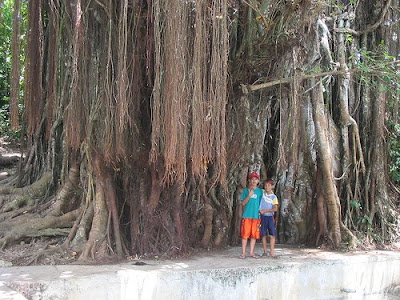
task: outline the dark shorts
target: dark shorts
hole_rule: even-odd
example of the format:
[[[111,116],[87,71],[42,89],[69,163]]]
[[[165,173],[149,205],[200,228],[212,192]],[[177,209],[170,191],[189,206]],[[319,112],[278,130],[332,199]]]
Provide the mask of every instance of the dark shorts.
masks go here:
[[[262,214],[261,219],[261,236],[268,236],[266,235],[275,236],[276,234],[276,233],[274,221],[274,216],[263,216]]]

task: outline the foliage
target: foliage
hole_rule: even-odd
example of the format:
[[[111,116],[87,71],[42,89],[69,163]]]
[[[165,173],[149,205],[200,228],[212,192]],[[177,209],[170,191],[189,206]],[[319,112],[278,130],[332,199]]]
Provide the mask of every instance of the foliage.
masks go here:
[[[369,84],[369,82],[364,74],[372,74],[376,76],[376,78],[384,82],[384,85],[382,85],[386,91],[391,91],[396,95],[400,94],[400,75],[398,71],[398,64],[399,62],[396,57],[389,54],[387,47],[384,41],[381,41],[378,46],[376,50],[372,51],[371,50],[361,49],[356,55],[352,55],[349,59],[354,61],[356,68],[362,72],[361,77],[360,77],[365,84]],[[376,82],[371,83],[375,84]]]
[[[20,132],[13,132],[9,130],[10,123],[9,116],[10,87],[12,56],[12,37],[13,15],[13,9],[14,1],[10,0],[4,0],[1,10],[0,39],[0,131],[2,135],[7,135],[11,137],[15,137],[19,136]],[[21,2],[20,37],[21,48],[20,53],[20,65],[22,69],[25,58],[25,48],[26,42],[25,35],[27,23],[27,0],[22,0]],[[23,73],[22,71],[20,81],[20,99],[22,102],[23,96]],[[19,106],[19,111],[22,112],[22,103]]]
[[[9,106],[10,105],[6,104],[0,107],[0,131],[3,135],[8,129],[9,125]]]
[[[355,208],[357,210],[361,210],[362,208],[361,203],[355,200],[350,200],[350,202],[349,202],[351,207]]]
[[[20,137],[21,135],[21,130],[13,131],[10,128],[10,127],[9,105],[10,104],[4,104],[6,105],[0,106],[0,132],[2,136],[7,136],[12,139],[16,139]],[[23,109],[23,105],[21,103],[19,106],[20,115]]]
[[[390,153],[389,173],[392,179],[396,184],[400,184],[400,124],[394,124],[393,129],[389,138],[390,149]]]
[[[360,77],[364,84],[376,86],[376,80],[381,80],[384,84],[380,86],[384,91],[390,94],[388,106],[391,111],[399,105],[400,85],[400,75],[398,71],[398,66],[399,62],[397,57],[389,54],[387,47],[384,41],[381,41],[377,47],[376,51],[362,50],[355,56],[351,56],[350,59],[354,60],[356,66],[362,73]],[[396,184],[400,184],[400,125],[394,121],[389,119],[388,121],[389,141],[389,174],[391,178]],[[375,75],[375,80],[371,81],[369,76],[366,75],[371,73]]]
[[[0,107],[9,102],[10,88],[11,66],[11,51],[12,29],[12,7],[13,1],[5,1],[1,10],[0,38]]]

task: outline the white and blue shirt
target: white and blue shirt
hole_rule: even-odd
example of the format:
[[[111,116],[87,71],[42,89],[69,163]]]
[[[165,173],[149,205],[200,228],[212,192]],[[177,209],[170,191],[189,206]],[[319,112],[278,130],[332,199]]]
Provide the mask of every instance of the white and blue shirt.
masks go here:
[[[267,192],[263,191],[263,195],[261,199],[260,204],[259,210],[269,209],[273,209],[273,208],[275,204],[278,205],[278,200],[277,196],[273,193],[271,194],[267,194]],[[273,216],[274,214],[274,212],[269,212],[262,215],[266,216]]]

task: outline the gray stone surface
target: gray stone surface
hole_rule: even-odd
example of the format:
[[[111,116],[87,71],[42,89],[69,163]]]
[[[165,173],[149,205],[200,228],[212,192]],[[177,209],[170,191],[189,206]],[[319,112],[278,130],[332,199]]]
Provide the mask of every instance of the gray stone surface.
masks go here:
[[[4,284],[5,283],[0,282],[0,299],[5,300],[26,300],[27,298],[25,297],[20,293],[10,288]]]
[[[12,263],[7,261],[3,260],[0,259],[0,267],[11,267],[12,265]]]
[[[244,259],[239,259],[240,247],[235,247],[219,251],[214,251],[195,256],[189,259],[165,260],[141,260],[144,264],[137,264],[137,260],[115,265],[76,265],[9,267],[0,268],[0,299],[19,299],[17,298],[1,298],[7,296],[1,286],[9,288],[8,292],[17,291],[28,299],[70,299],[74,300],[131,299],[258,299],[262,300],[287,299],[364,299],[373,300],[382,299],[385,292],[389,291],[385,299],[398,299],[400,280],[400,251],[378,251],[332,252],[314,249],[295,248],[277,244],[276,253],[279,259],[263,258],[256,259],[248,257]],[[257,243],[256,249],[261,254],[261,245]]]

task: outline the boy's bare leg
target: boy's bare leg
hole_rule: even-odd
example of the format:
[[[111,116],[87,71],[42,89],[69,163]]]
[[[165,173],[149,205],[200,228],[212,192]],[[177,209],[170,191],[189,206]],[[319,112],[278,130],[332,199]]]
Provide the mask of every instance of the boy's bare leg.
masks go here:
[[[275,236],[270,236],[270,256],[273,257],[274,255],[275,238]]]
[[[246,239],[242,238],[242,256],[246,256],[246,252],[247,242],[248,239]]]
[[[264,253],[267,253],[267,236],[263,236],[262,238],[262,242],[264,251]]]
[[[250,256],[254,256],[254,252],[256,241],[256,239],[255,238],[251,238],[250,243]]]

